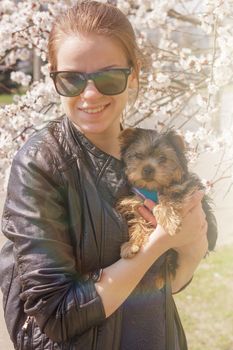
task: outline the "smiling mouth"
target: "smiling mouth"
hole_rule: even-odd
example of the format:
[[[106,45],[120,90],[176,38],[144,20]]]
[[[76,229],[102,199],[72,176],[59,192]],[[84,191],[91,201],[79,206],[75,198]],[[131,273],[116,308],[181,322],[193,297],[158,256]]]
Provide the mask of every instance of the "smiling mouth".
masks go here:
[[[80,108],[78,109],[84,112],[89,114],[93,114],[102,112],[105,108],[109,106],[109,104],[105,105],[104,105],[93,108]]]

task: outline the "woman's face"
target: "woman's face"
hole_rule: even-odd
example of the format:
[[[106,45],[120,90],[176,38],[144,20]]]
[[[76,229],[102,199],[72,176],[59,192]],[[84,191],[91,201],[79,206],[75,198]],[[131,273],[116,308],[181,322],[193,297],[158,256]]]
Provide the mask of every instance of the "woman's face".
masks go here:
[[[61,96],[62,105],[65,112],[72,122],[85,134],[93,137],[96,134],[105,136],[118,133],[120,128],[120,118],[128,100],[128,88],[136,85],[136,79],[132,72],[128,79],[128,83],[126,89],[123,93],[117,95],[111,96],[104,95],[99,92],[92,81],[88,82],[86,88],[79,96],[71,97],[67,97]],[[57,54],[57,71],[76,71],[84,73],[90,73],[109,68],[124,68],[128,67],[127,59],[123,50],[119,44],[110,38],[104,36],[88,34],[84,36],[79,35],[73,36],[65,36],[60,43]]]

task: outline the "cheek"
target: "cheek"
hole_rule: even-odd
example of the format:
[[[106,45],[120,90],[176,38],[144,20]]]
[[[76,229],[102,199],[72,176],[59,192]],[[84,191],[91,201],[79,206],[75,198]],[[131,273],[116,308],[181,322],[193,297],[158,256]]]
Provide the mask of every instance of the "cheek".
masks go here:
[[[117,107],[120,111],[121,113],[122,111],[126,106],[128,102],[128,96],[129,98],[128,90],[129,89],[125,90],[122,94],[116,96],[115,102],[117,106]]]
[[[70,112],[71,112],[75,109],[76,103],[77,103],[76,98],[72,98],[66,97],[61,96],[61,104],[64,111],[68,116],[70,116]]]
[[[131,174],[136,172],[136,168],[134,162],[132,165],[131,162],[127,162],[127,167],[126,165],[125,171],[128,176]]]
[[[146,164],[142,161],[140,161],[134,160],[136,161],[128,162],[127,164],[126,173],[130,180],[133,181],[133,180],[135,181],[141,178],[142,176],[142,172],[143,166]]]
[[[170,162],[168,162],[162,166],[161,165],[160,171],[160,175],[161,177],[173,179],[173,180],[178,181],[180,180],[182,174],[182,170],[177,163],[176,163],[172,161]]]

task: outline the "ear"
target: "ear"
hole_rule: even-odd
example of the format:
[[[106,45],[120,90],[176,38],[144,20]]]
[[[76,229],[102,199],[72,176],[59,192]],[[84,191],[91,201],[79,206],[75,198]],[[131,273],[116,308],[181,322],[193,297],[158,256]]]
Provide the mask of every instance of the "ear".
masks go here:
[[[129,77],[129,88],[135,89],[136,87],[137,89],[139,84],[136,73],[134,68],[132,68],[132,72]],[[138,59],[137,64],[138,68],[138,72],[140,72],[141,68],[141,63]]]
[[[167,130],[166,136],[168,140],[176,150],[177,151],[180,153],[184,153],[186,148],[184,140],[184,138],[174,130],[172,129],[168,131]]]
[[[137,128],[126,128],[119,134],[119,138],[121,154],[122,156],[126,150],[129,146],[135,139],[137,132]]]

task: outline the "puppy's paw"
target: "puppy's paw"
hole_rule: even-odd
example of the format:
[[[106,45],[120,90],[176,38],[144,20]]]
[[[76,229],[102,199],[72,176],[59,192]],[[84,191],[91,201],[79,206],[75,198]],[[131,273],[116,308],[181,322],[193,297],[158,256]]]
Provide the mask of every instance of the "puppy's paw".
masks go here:
[[[172,206],[166,205],[168,206],[162,205],[157,205],[153,210],[153,214],[156,218],[157,222],[172,236],[178,233],[180,229],[181,225],[181,219],[179,213]]]
[[[140,247],[138,245],[134,244],[131,242],[128,242],[124,243],[121,247],[121,257],[126,259],[133,258],[135,255],[140,249]]]
[[[180,231],[181,227],[181,221],[178,216],[175,216],[172,218],[173,219],[166,222],[167,227],[166,228],[168,233],[172,236],[176,234]]]

